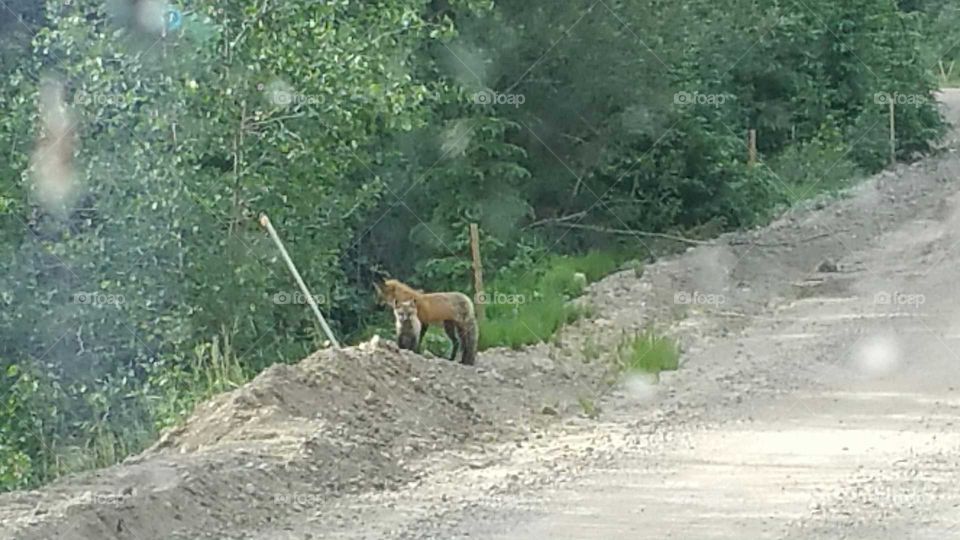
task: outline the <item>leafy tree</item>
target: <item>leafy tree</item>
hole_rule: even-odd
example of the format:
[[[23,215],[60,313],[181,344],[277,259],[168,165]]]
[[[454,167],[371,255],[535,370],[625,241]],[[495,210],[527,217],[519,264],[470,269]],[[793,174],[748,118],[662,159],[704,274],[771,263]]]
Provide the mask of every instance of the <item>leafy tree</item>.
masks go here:
[[[426,124],[428,84],[412,79],[411,54],[425,42],[450,33],[450,20],[426,20],[423,0],[377,4],[300,2],[277,5],[268,1],[202,3],[186,16],[182,28],[163,36],[162,26],[93,1],[49,2],[48,24],[33,41],[33,55],[18,65],[0,98],[13,114],[0,121],[0,133],[18,145],[8,168],[25,172],[36,119],[35,96],[42,76],[64,80],[82,143],[76,158],[78,194],[65,216],[46,212],[32,193],[29,171],[4,184],[4,233],[14,258],[4,264],[1,286],[12,306],[0,319],[0,355],[13,380],[5,391],[17,403],[34,395],[23,391],[23,374],[36,373],[36,393],[63,419],[16,445],[33,459],[50,459],[102,431],[112,433],[103,456],[126,454],[127,427],[150,422],[142,405],[119,411],[124,392],[135,397],[155,365],[186,365],[193,347],[222,333],[229,337],[243,365],[255,371],[273,362],[298,359],[321,341],[305,307],[276,299],[296,297],[290,279],[252,217],[265,210],[280,230],[325,307],[341,320],[344,276],[340,258],[358,224],[384,194],[384,181],[370,170],[385,155],[378,142],[385,134],[405,132]],[[36,466],[33,481],[56,475]],[[10,424],[3,431],[23,432]]]

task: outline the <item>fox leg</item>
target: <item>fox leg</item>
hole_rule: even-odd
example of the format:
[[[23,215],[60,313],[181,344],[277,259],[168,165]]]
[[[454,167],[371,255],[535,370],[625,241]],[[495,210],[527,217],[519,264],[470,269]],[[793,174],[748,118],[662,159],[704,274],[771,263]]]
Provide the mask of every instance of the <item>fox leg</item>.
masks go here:
[[[477,349],[478,329],[477,324],[475,319],[471,319],[466,322],[461,324],[458,328],[461,345],[463,349],[463,353],[461,363],[465,365],[472,365],[476,362]]]
[[[422,323],[418,341],[417,344],[417,352],[420,352],[420,348],[423,342],[423,341],[428,329],[428,325],[424,323]]]
[[[443,322],[444,330],[451,341],[452,345],[452,351],[450,359],[451,361],[455,360],[459,350],[459,340],[457,334],[457,328],[455,322],[447,320]]]

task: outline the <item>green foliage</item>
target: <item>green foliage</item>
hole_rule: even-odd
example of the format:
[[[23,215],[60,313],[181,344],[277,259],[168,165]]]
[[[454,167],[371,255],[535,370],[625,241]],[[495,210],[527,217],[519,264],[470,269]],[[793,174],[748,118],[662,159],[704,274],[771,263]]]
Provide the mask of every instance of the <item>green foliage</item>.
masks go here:
[[[71,472],[110,465],[143,448],[155,439],[160,430],[180,423],[193,409],[194,405],[217,393],[237,387],[249,379],[230,347],[228,337],[197,345],[193,358],[180,362],[162,362],[148,366],[144,384],[131,374],[121,377],[109,375],[91,383],[68,382],[64,377],[53,371],[44,372],[34,364],[9,364],[0,383],[0,393],[5,399],[0,421],[0,478],[7,489],[27,487],[48,481]]]
[[[960,40],[960,6],[949,0],[902,0],[898,2],[900,10],[916,16],[917,21],[922,25],[924,35],[929,44],[926,62],[939,78],[939,82],[945,86],[956,86],[960,79],[960,48],[955,46]]]
[[[193,357],[186,361],[165,363],[161,362],[150,366],[144,391],[149,397],[149,406],[157,428],[162,429],[178,424],[192,412],[195,405],[218,393],[234,389],[247,382],[250,377],[231,347],[229,334],[223,332],[221,336],[208,343],[201,343],[195,347]]]
[[[822,192],[835,192],[848,186],[862,174],[857,165],[848,155],[848,149],[838,132],[825,127],[823,131],[811,140],[790,147],[765,164],[775,174],[786,197],[792,204]]]
[[[591,252],[581,256],[552,256],[526,267],[516,265],[499,274],[485,286],[485,319],[480,326],[479,349],[500,346],[518,348],[530,344],[548,341],[561,326],[571,323],[585,314],[584,309],[569,302],[581,294],[585,285],[614,271],[622,260],[615,255],[609,253]],[[582,274],[586,279],[579,279],[576,274]]]
[[[156,433],[143,413],[133,381],[130,377],[106,377],[90,384],[73,382],[55,373],[45,372],[33,365],[8,364],[2,387],[6,410],[0,418],[0,430],[4,443],[0,449],[4,461],[0,469],[5,480],[11,482],[12,487],[24,487],[55,478],[68,472],[109,465],[147,444]]]
[[[273,363],[299,359],[320,345],[322,338],[307,307],[255,218],[260,211],[269,214],[338,332],[349,330],[368,306],[367,293],[349,289],[345,264],[353,235],[388,192],[384,177],[371,171],[400,151],[382,148],[381,141],[426,126],[443,81],[414,79],[413,56],[430,42],[452,35],[450,17],[430,12],[425,0],[378,4],[295,2],[278,9],[247,2],[202,2],[192,7],[182,30],[162,39],[132,17],[113,11],[119,4],[81,0],[68,3],[50,2],[43,28],[17,57],[2,84],[0,134],[7,158],[0,160],[0,217],[4,250],[13,255],[0,264],[0,289],[6,309],[0,312],[0,369],[18,366],[26,379],[2,389],[11,416],[29,402],[30,417],[9,420],[2,487],[42,482],[66,472],[111,463],[149,443],[159,427],[178,421],[197,401]],[[41,78],[51,75],[65,83],[67,103],[77,121],[80,144],[75,160],[78,183],[67,214],[48,213],[33,192],[28,157],[37,128],[36,96]],[[226,328],[235,357],[215,348],[204,353],[214,365],[197,365],[197,347],[207,347],[209,328]],[[474,9],[478,2],[457,2],[460,9]]]
[[[626,339],[618,346],[617,355],[620,362],[627,371],[650,373],[675,370],[679,367],[679,348],[674,340],[657,334],[653,331],[648,329]]]
[[[441,327],[434,325],[429,328],[427,333],[424,337],[421,346],[421,351],[428,351],[434,355],[441,358],[449,358],[452,351],[452,343]]]
[[[34,428],[35,419],[30,408],[31,397],[39,391],[39,384],[34,378],[21,375],[20,366],[11,363],[0,377],[3,400],[0,415],[0,485],[14,489],[28,486],[33,478],[33,460],[40,455],[39,449],[34,445],[30,435]]]

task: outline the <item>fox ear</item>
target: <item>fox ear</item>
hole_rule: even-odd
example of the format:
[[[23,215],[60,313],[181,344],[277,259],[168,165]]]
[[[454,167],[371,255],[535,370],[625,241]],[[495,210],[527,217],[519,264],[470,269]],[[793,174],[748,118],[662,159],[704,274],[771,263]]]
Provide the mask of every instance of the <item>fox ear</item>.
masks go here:
[[[381,285],[375,283],[374,286],[376,293],[377,300],[380,305],[388,306],[392,307],[393,303],[393,299],[388,297],[387,293]]]
[[[372,278],[372,282],[375,289],[381,294],[383,294],[387,288],[387,282],[389,278],[388,274],[384,272],[379,270],[374,270]]]
[[[377,301],[379,305],[391,308],[396,308],[397,302],[395,296],[384,283],[380,283],[374,282],[374,287],[376,291]]]
[[[389,275],[378,267],[371,268],[372,279],[375,286],[381,285],[382,286],[389,277]]]

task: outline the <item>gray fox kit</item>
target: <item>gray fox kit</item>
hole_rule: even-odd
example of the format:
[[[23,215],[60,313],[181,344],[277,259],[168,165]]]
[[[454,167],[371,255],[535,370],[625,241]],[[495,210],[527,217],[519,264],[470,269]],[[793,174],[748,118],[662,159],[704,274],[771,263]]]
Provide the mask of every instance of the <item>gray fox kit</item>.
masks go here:
[[[396,323],[397,344],[399,348],[410,350],[417,352],[419,348],[419,344],[421,337],[421,323],[417,315],[417,308],[414,300],[407,300],[394,302],[394,312]]]

